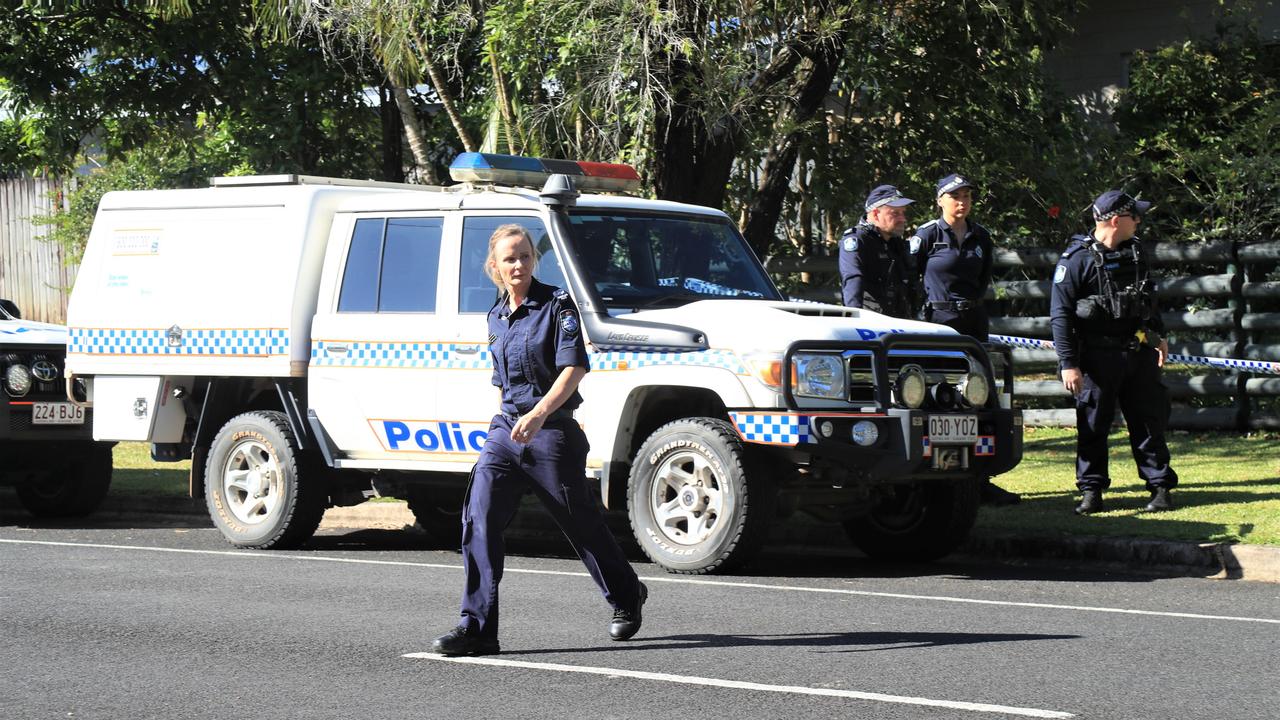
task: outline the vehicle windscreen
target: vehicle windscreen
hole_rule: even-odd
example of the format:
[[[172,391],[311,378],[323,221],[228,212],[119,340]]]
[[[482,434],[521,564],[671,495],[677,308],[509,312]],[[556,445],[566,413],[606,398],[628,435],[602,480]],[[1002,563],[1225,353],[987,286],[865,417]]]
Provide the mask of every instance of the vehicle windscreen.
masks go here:
[[[763,269],[741,237],[727,220],[710,217],[619,213],[599,214],[580,212],[569,215],[572,238],[583,271],[609,307],[637,309],[676,306],[697,300],[733,298],[779,300],[780,296]]]

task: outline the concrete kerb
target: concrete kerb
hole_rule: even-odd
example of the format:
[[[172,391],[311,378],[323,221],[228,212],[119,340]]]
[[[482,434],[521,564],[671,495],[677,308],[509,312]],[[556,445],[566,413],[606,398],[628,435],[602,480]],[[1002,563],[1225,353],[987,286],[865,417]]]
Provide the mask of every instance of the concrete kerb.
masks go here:
[[[1076,563],[1106,563],[1141,572],[1160,572],[1207,577],[1280,583],[1280,547],[1219,543],[1190,543],[1137,538],[1082,536],[1037,537],[981,534],[970,537],[959,553],[976,558],[1011,560],[1060,560]],[[415,520],[405,502],[385,501],[328,509],[321,523],[321,529],[397,529],[414,526]],[[110,496],[97,513],[105,517],[168,516],[168,521],[209,521],[203,504],[183,497]],[[841,546],[846,542],[838,525],[790,521],[775,527],[770,539],[772,545]],[[519,512],[510,529],[515,533],[555,531],[554,523],[542,512]]]

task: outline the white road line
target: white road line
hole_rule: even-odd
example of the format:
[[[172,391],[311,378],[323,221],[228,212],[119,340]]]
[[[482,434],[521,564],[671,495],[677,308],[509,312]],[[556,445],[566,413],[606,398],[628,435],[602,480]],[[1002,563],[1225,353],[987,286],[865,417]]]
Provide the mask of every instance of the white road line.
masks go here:
[[[1280,625],[1280,619],[1147,610],[999,600],[844,589],[713,580],[675,576],[651,576],[641,578],[649,582],[838,595],[899,599],[967,604],[1089,612]],[[29,545],[127,550],[220,556],[270,560],[291,560],[461,570],[463,566],[453,564],[395,561],[294,554],[277,551],[224,551],[104,544],[6,539],[0,537],[0,544]],[[504,573],[574,577],[589,577],[586,572],[525,569],[506,567]]]
[[[693,685],[757,691],[842,698],[992,713],[1040,718],[1073,718],[1074,714],[1042,709],[934,699],[849,690],[800,686],[774,685],[742,681],[610,668],[521,661],[487,657],[447,657],[432,653],[407,653],[404,658],[431,660],[455,663],[598,675]]]

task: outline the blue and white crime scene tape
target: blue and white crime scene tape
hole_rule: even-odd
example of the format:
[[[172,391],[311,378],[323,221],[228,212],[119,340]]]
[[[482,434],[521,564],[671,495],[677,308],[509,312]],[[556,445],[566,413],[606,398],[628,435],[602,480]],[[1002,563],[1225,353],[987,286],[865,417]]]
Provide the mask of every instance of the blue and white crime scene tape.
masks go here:
[[[1170,363],[1207,366],[1231,370],[1280,375],[1280,362],[1237,359],[1233,358],[1220,358],[1170,353],[1166,361]],[[1053,342],[1049,340],[992,334],[989,337],[991,342],[1017,347],[1054,350]]]

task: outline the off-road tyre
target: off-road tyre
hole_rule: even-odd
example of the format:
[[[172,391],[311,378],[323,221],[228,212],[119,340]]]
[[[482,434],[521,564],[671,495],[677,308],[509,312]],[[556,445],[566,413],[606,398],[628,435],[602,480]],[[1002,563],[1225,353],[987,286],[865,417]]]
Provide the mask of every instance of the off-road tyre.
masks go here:
[[[44,518],[67,518],[87,516],[99,507],[108,492],[112,478],[113,468],[112,443],[87,443],[70,451],[71,457],[55,469],[40,474],[19,485],[16,489],[18,500],[33,516]]]
[[[867,514],[851,518],[844,522],[845,530],[853,544],[872,559],[884,561],[924,562],[938,559],[952,552],[964,542],[975,522],[979,505],[980,479],[965,479],[954,481],[930,481],[897,487]]]
[[[442,549],[460,549],[462,530],[461,522],[463,498],[465,491],[463,487],[456,488],[417,488],[410,492],[407,502],[408,508],[414,516],[418,526],[428,537],[434,547]]]
[[[628,512],[633,533],[642,550],[656,563],[673,574],[705,574],[730,571],[751,559],[766,541],[776,496],[773,483],[761,464],[750,463],[750,451],[731,424],[719,418],[697,417],[677,420],[657,428],[642,445],[632,465],[628,486]]]
[[[326,509],[328,494],[320,465],[298,451],[295,437],[283,412],[273,411],[252,411],[234,417],[219,430],[209,450],[206,468],[205,497],[210,517],[229,543],[237,547],[263,549],[285,549],[299,546],[313,535]]]

